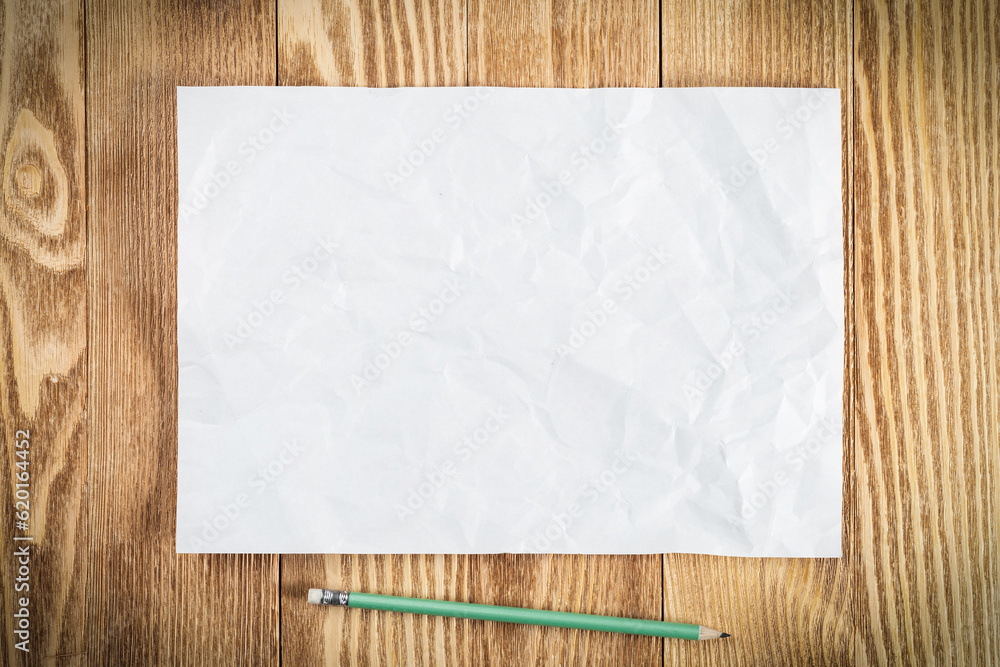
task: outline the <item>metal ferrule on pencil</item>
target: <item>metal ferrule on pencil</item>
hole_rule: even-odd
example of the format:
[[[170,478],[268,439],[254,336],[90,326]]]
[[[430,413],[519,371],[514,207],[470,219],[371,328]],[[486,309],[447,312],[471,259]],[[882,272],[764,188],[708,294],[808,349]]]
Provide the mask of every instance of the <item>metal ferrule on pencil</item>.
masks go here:
[[[317,604],[337,606],[348,606],[350,593],[347,591],[324,589],[310,589],[308,602],[312,604]]]

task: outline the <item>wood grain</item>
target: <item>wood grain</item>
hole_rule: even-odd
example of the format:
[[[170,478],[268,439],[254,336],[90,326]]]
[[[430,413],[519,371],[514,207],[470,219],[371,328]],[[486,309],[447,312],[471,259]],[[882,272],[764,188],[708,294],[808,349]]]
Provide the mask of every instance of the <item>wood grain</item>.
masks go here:
[[[1000,98],[1000,16],[996,3],[966,2],[887,3],[856,0],[855,53],[856,116],[855,137],[858,374],[856,542],[860,550],[856,616],[860,629],[858,662],[872,664],[996,664],[1000,659],[1000,547],[997,540],[1000,521],[1000,409],[998,314],[1000,310]]]
[[[322,587],[469,601],[476,558],[436,555],[388,556],[345,555],[281,556],[282,662],[289,665],[352,664],[482,664],[486,655],[485,624],[461,620],[317,608],[306,603],[308,588]],[[343,2],[336,0],[278,0],[278,78],[281,85],[347,85],[351,86],[460,85],[466,82],[466,15],[462,2]]]
[[[469,0],[469,85],[495,86],[576,87],[658,86],[659,71],[657,3],[650,0],[572,0],[555,2],[507,0],[500,2],[485,0]]]
[[[495,2],[472,0],[469,5],[469,85],[522,86],[656,86],[659,70],[657,7],[652,1]],[[474,599],[491,603],[662,620],[661,599],[662,571],[658,556],[613,556],[508,555],[479,559],[480,586],[472,591]],[[491,640],[490,662],[497,664],[655,664],[661,661],[663,639],[540,628],[499,627]]]
[[[724,642],[689,643],[666,642],[664,663],[673,665],[768,664],[852,664],[854,660],[857,544],[855,540],[852,419],[855,391],[853,369],[854,291],[853,287],[852,132],[843,131],[844,240],[845,273],[844,508],[843,555],[841,559],[759,559],[670,554],[664,556],[664,615],[672,619],[700,619],[701,623],[724,628],[734,636]],[[663,4],[662,29],[663,59],[662,82],[664,86],[759,86],[840,88],[843,128],[853,127],[852,44],[852,16],[850,0],[823,2],[807,0],[750,0],[739,2],[686,0]]]
[[[90,566],[87,599],[89,665],[274,664],[279,660],[278,558],[274,556],[177,555],[174,546],[177,438],[176,275],[176,227],[177,211],[175,85],[274,84],[275,69],[274,3],[233,1],[208,4],[164,1],[125,3],[95,0],[87,3],[88,284],[90,320],[89,481]]]
[[[32,654],[25,656],[12,647],[13,562],[3,547],[1,661],[7,664],[705,664],[993,664],[1000,658],[1000,363],[1000,15],[995,2],[814,0],[278,0],[122,3],[109,0],[8,0],[0,5],[0,149],[3,153],[0,211],[0,501],[0,539],[11,545],[15,430],[32,432]],[[721,85],[832,86],[843,93],[846,307],[844,558],[837,560],[732,559],[687,555],[657,557],[469,556],[189,556],[173,552],[176,475],[176,218],[175,85],[280,84],[294,85],[714,86]],[[305,590],[318,584],[392,593],[719,624],[735,634],[730,640],[700,644],[306,606]]]
[[[643,663],[660,661],[658,640],[602,635],[567,630],[523,628],[471,621],[311,608],[304,602],[307,588],[321,586],[415,596],[660,618],[660,567],[657,557],[573,557],[518,555],[482,556],[327,556],[282,556],[282,658],[289,664],[514,664]],[[286,85],[449,85],[465,82],[465,7],[444,3],[435,11],[421,3],[386,3],[377,17],[366,4],[287,2],[279,5],[279,80]],[[606,5],[581,3],[563,8],[573,20],[554,20],[543,3],[502,6],[474,6],[468,19],[470,52],[493,69],[476,69],[470,54],[469,84],[548,85],[577,71],[583,75],[572,83],[656,83],[656,15],[651,2],[639,16]],[[540,20],[547,33],[545,63],[511,52],[524,26],[538,27]],[[417,42],[417,34],[429,59],[405,57]],[[577,19],[590,16],[595,26],[577,30]],[[624,45],[607,54],[600,49],[605,41]],[[357,41],[358,22],[371,28]],[[601,19],[611,17],[610,28],[601,27]],[[507,64],[500,70],[495,65],[503,58]]]
[[[280,85],[395,86],[449,86],[464,85],[466,81],[466,23],[465,8],[462,0],[414,0],[408,1],[278,0],[279,80]]]
[[[80,1],[38,4],[31,2],[7,2],[2,9],[0,55],[0,149],[3,157],[0,211],[0,428],[4,455],[0,461],[0,537],[3,541],[3,637],[0,641],[0,662],[7,664],[37,664],[46,656],[66,655],[77,665],[86,640],[83,607],[86,591],[87,533],[85,494],[87,429],[85,409],[87,398],[85,158],[83,30]],[[15,484],[18,473],[28,473],[28,529],[21,529],[14,523]],[[26,653],[16,648],[13,619],[21,597],[27,598],[31,633]],[[14,536],[30,536],[28,589],[15,592],[18,565],[13,552],[28,541],[14,542]],[[27,459],[18,458],[14,435],[22,429],[30,434]]]

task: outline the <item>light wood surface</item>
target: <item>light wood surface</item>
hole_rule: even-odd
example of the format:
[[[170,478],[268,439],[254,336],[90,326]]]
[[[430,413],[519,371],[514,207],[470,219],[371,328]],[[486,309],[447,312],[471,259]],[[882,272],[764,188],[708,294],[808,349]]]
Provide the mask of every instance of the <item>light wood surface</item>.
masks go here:
[[[4,447],[0,464],[3,612],[0,663],[19,664],[478,664],[863,665],[1000,663],[1000,543],[1000,12],[995,3],[769,0],[505,0],[130,2],[5,1],[0,14],[0,122],[3,176],[0,210],[0,409]],[[741,559],[675,554],[661,556],[200,556],[174,554],[176,471],[176,85],[272,85],[739,86],[821,86],[841,89],[844,134],[845,316],[844,557],[838,560]],[[304,592],[318,586],[705,623],[734,633],[731,639],[699,643],[309,607]],[[15,432],[31,431],[31,654],[14,647],[14,544]]]
[[[1000,330],[1000,7],[990,2],[879,5],[859,2],[855,11],[855,249],[857,318],[855,435],[856,515],[852,541],[858,550],[856,577],[859,652],[871,663],[988,664],[1000,662],[1000,372]]]
[[[0,148],[3,158],[0,210],[0,410],[3,456],[0,460],[2,609],[0,659],[16,657],[15,617],[27,592],[14,586],[26,583],[32,586],[27,609],[36,631],[28,646],[40,655],[79,654],[86,649],[85,616],[88,545],[88,505],[86,497],[88,421],[87,296],[85,195],[86,155],[82,10],[79,2],[67,2],[43,12],[28,0],[7,3],[0,18]],[[14,537],[31,537],[28,581],[17,581],[25,541],[15,542]],[[26,506],[15,507],[16,474],[28,473]],[[28,510],[27,530],[17,525],[15,511]],[[18,448],[14,443],[28,441],[28,447]]]
[[[86,13],[88,356],[88,456],[89,566],[86,582],[87,641],[84,648],[87,665],[277,664],[279,655],[278,556],[178,555],[175,551],[177,357],[176,352],[176,85],[272,85],[275,77],[274,8],[271,2],[233,2],[211,7],[207,3],[115,2],[87,2]]]
[[[853,256],[852,175],[853,123],[851,4],[849,0],[821,2],[690,2],[664,3],[662,18],[663,52],[663,86],[759,86],[840,88],[842,109],[845,255],[844,494],[843,558],[839,559],[772,559],[718,558],[685,554],[664,555],[664,616],[696,618],[713,627],[723,627],[734,636],[710,648],[675,642],[665,644],[665,665],[727,664],[780,665],[807,664],[846,665],[854,663],[854,641],[860,620],[852,607],[856,598],[854,524],[853,440],[851,433],[854,388],[853,365],[854,298],[851,260]]]

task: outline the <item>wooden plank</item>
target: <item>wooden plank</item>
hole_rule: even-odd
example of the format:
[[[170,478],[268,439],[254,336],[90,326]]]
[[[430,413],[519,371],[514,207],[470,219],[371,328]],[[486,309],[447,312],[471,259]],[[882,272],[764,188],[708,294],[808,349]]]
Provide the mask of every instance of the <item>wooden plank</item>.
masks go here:
[[[855,83],[857,93],[855,137],[858,384],[857,437],[857,527],[861,552],[859,582],[860,661],[875,664],[998,664],[1000,658],[1000,545],[1000,387],[998,383],[1000,292],[1000,78],[1000,13],[996,3],[936,1],[913,3],[856,0]]]
[[[659,641],[567,631],[520,628],[470,621],[311,608],[304,602],[307,588],[321,585],[447,599],[660,617],[660,565],[657,558],[524,556],[371,556],[282,556],[282,659],[289,664],[328,664],[351,662],[386,664],[480,664],[660,662]],[[297,85],[447,85],[465,83],[465,10],[462,4],[389,2],[376,11],[365,3],[285,3],[279,5],[279,81]],[[552,21],[545,4],[474,7],[468,19],[478,34],[469,33],[469,82],[478,85],[542,85],[583,73],[574,83],[655,83],[657,74],[656,14],[652,2],[613,10],[613,4],[564,4],[557,8],[559,28],[548,29],[548,64],[541,69],[513,53],[519,36],[511,25],[534,26],[539,16]],[[608,41],[625,45],[606,53],[600,45]],[[506,65],[496,65],[503,49]],[[485,64],[476,70],[474,60]]]
[[[651,1],[491,2],[471,0],[469,11],[469,85],[590,87],[603,86],[656,86],[659,73],[657,4]],[[607,556],[511,555],[479,558],[470,590],[473,599],[499,604],[656,619],[662,619],[662,567],[657,556]],[[490,648],[485,657],[502,664],[653,664],[660,663],[663,639],[540,628],[498,627],[488,637]]]
[[[384,2],[365,0],[278,0],[279,80],[280,85],[384,86],[453,86],[466,84],[466,26],[465,7],[462,0],[391,0]]]
[[[651,1],[495,2],[472,0],[469,10],[469,85],[590,87],[595,86],[656,86],[659,71],[657,3]],[[478,559],[469,592],[473,599],[495,604],[538,607],[601,614],[661,619],[662,568],[658,556],[606,556],[506,555]],[[486,657],[500,664],[659,664],[663,640],[645,637],[523,627],[498,627],[491,631]]]
[[[657,3],[650,0],[566,0],[553,2],[508,0],[501,2],[470,0],[469,19],[469,85],[560,87],[658,86],[659,70]]]
[[[0,147],[4,147],[0,232],[0,426],[4,454],[0,462],[0,537],[3,541],[2,582],[3,637],[0,641],[0,662],[11,665],[38,664],[53,656],[66,656],[65,664],[79,664],[85,641],[83,603],[86,592],[87,533],[85,508],[87,371],[84,74],[81,1],[7,2],[0,12]],[[15,636],[20,627],[21,601],[26,603],[29,636]],[[28,510],[30,516],[15,517],[15,501],[25,498],[16,511]]]
[[[174,547],[177,445],[176,268],[176,220],[177,214],[175,85],[273,84],[276,73],[274,2],[234,0],[216,3],[180,3],[167,0],[133,3],[92,0],[86,6],[88,179],[89,413],[90,552],[87,657],[90,665],[173,664],[275,664],[279,659],[278,558],[274,556],[177,555]]]
[[[286,664],[475,664],[482,653],[483,642],[469,639],[480,634],[482,624],[459,620],[315,608],[305,603],[308,588],[322,586],[362,591],[467,600],[472,560],[468,557],[435,555],[387,556],[330,554],[312,556],[282,555],[281,582],[282,618],[282,661]],[[462,2],[389,2],[379,4],[322,0],[280,0],[278,5],[279,81],[282,85],[349,85],[353,86],[462,85],[466,79],[466,12]]]
[[[854,381],[853,234],[851,200],[852,132],[844,130],[845,309],[844,486],[843,558],[839,559],[744,559],[676,554],[664,556],[664,617],[703,623],[729,631],[735,636],[722,642],[701,644],[668,641],[665,646],[665,663],[677,665],[722,664],[852,664],[854,657],[854,577],[859,555],[855,519],[853,431]],[[833,87],[841,89],[843,128],[852,128],[853,112],[851,76],[852,50],[852,14],[850,0],[836,2],[747,0],[741,2],[686,0],[662,3],[663,86],[762,86]]]

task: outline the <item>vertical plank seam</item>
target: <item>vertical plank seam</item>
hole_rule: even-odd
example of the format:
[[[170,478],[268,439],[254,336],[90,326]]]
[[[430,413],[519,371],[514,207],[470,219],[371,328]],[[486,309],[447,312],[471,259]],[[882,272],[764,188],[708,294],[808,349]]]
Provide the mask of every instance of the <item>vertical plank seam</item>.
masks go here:
[[[656,84],[658,88],[663,88],[663,0],[659,0],[656,7]],[[667,621],[667,554],[660,554],[660,621]],[[667,663],[667,639],[660,639],[660,667],[664,667]]]
[[[988,414],[994,415],[993,423],[992,439],[988,436],[986,453],[997,451],[989,446],[990,440],[1000,445],[1000,419],[996,419],[997,411],[1000,405],[997,377],[997,352],[1000,348],[997,343],[1000,338],[996,334],[997,317],[986,317],[986,331],[992,330],[994,343],[988,347],[991,362],[989,366],[990,384],[992,391],[986,394],[994,396],[994,400],[988,403]],[[994,136],[993,146],[989,160],[994,165],[991,172],[995,176],[984,183],[986,194],[983,198],[983,208],[987,221],[991,208],[995,217],[1000,209],[1000,181],[996,178],[998,159],[1000,155],[1000,137]],[[988,270],[991,265],[995,265],[995,256],[998,220],[994,217],[992,226],[987,222],[987,228],[984,232],[984,245],[987,255],[987,269],[986,274],[988,281],[986,287],[991,298],[985,300],[989,315],[994,313],[993,307],[997,302],[994,288],[997,283],[993,273]],[[986,63],[996,63],[1000,50],[1000,32],[992,32],[994,39],[989,47],[985,46],[989,35],[984,27],[984,41],[983,56]],[[991,111],[990,116],[995,120],[1000,109],[1000,98],[997,94],[999,86],[993,86],[989,102],[984,102],[983,108]],[[994,652],[991,647],[991,641],[995,641],[1000,647],[1000,629],[987,635],[987,655],[1000,655],[1000,649]],[[993,7],[993,22],[986,20],[985,16],[986,8],[980,8],[983,15],[981,21],[982,25],[1000,27],[1000,13]],[[992,500],[994,483],[989,483],[986,507],[988,520],[997,504]],[[988,587],[993,590],[992,603],[1000,609],[1000,596],[994,583]],[[993,572],[997,571],[997,565],[1000,560],[995,557],[996,549],[991,547],[990,552]],[[1000,472],[995,455],[991,455],[992,467],[996,472]],[[988,196],[991,191],[993,195],[992,208]],[[984,577],[988,581],[996,581],[997,577]],[[983,77],[984,98],[987,86]],[[989,71],[988,66],[982,68],[984,72]],[[984,117],[984,126],[988,126]],[[985,164],[985,149],[983,164]]]
[[[277,600],[278,608],[277,639],[278,667],[282,667],[283,655],[283,601],[282,554],[275,554],[277,561]],[[280,86],[279,37],[280,30],[279,21],[280,0],[274,0],[274,87]]]
[[[99,405],[96,400],[95,383],[95,345],[96,339],[92,336],[93,316],[94,265],[93,248],[91,243],[90,202],[92,171],[89,164],[93,158],[89,151],[91,116],[89,112],[90,101],[87,95],[91,80],[91,65],[89,55],[89,28],[85,18],[91,2],[84,0],[84,47],[85,69],[84,89],[85,123],[84,133],[85,155],[85,183],[84,187],[86,236],[85,243],[87,298],[87,411],[87,446],[86,461],[88,529],[87,546],[88,555],[95,553],[95,523],[98,519],[91,502],[90,490],[95,482],[93,459],[96,453],[97,430],[94,425]],[[85,614],[87,629],[87,662],[89,663],[96,646],[90,641],[96,625],[100,628],[103,620],[93,616],[91,600],[88,593]],[[93,568],[88,556],[86,590],[90,593],[93,581]]]
[[[858,119],[856,82],[855,78],[856,58],[855,48],[857,28],[856,0],[849,2],[848,31],[848,77],[845,83],[850,99],[849,126],[847,130],[849,167],[848,172],[850,179],[848,212],[850,220],[849,242],[850,256],[850,351],[851,355],[848,379],[850,383],[849,410],[850,473],[850,478],[853,487],[850,494],[849,533],[848,545],[851,550],[848,577],[853,597],[848,632],[851,643],[847,650],[857,660],[857,650],[859,646],[866,646],[864,642],[859,643],[859,621],[864,600],[864,589],[856,584],[860,581],[860,559],[862,555],[858,540],[859,507],[860,498],[857,492],[858,454],[857,431],[858,378],[857,293],[856,252],[856,230],[857,164],[855,140],[855,129]]]
[[[657,87],[662,89],[663,85],[663,0],[658,0],[657,7],[657,56],[658,66]],[[659,560],[661,579],[661,591],[660,620],[666,620],[666,612],[665,607],[666,603],[665,586],[665,566],[666,554],[660,554]],[[667,640],[660,639],[660,649],[659,654],[661,667],[665,667],[666,661]]]
[[[274,39],[275,53],[274,86],[280,86],[279,71],[279,20],[278,16],[279,8],[279,4],[280,0],[274,0],[274,16],[275,20],[274,25],[274,31],[275,35]]]
[[[657,87],[663,88],[663,0],[659,0],[657,4],[657,54],[658,68]],[[661,575],[661,593],[660,620],[666,620],[666,612],[665,607],[666,603],[665,588],[665,564],[666,554],[661,554],[659,559]],[[665,667],[666,659],[667,641],[664,639],[660,639],[660,649],[659,653],[660,659],[660,666]]]
[[[463,9],[465,29],[465,85],[467,88],[470,84],[469,71],[470,66],[469,64],[470,52],[469,47],[470,43],[469,32],[469,0],[463,0]]]
[[[658,5],[657,23],[658,33],[658,74],[657,83],[658,87],[663,87],[663,5],[662,0],[659,0]]]
[[[83,78],[81,82],[83,101],[83,169],[84,175],[83,179],[84,267],[84,296],[85,348],[84,357],[86,361],[85,388],[86,392],[84,426],[86,430],[86,451],[83,458],[84,474],[84,491],[82,502],[86,505],[80,509],[87,512],[86,527],[86,557],[83,592],[85,607],[82,613],[83,631],[83,652],[85,664],[89,662],[90,640],[90,627],[89,598],[91,579],[90,557],[93,552],[90,499],[91,466],[89,462],[91,453],[91,440],[94,432],[92,422],[94,411],[90,409],[92,398],[91,390],[93,369],[91,362],[91,337],[90,333],[91,319],[90,299],[91,295],[90,284],[91,277],[89,196],[90,192],[89,153],[89,104],[88,96],[89,66],[88,41],[87,0],[81,0],[81,35],[83,58]]]
[[[282,611],[282,554],[277,554],[278,573],[277,580],[278,622],[277,634],[278,636],[278,667],[282,666],[283,655],[282,638],[283,640],[282,628],[283,624]],[[277,52],[276,59],[277,61]]]

